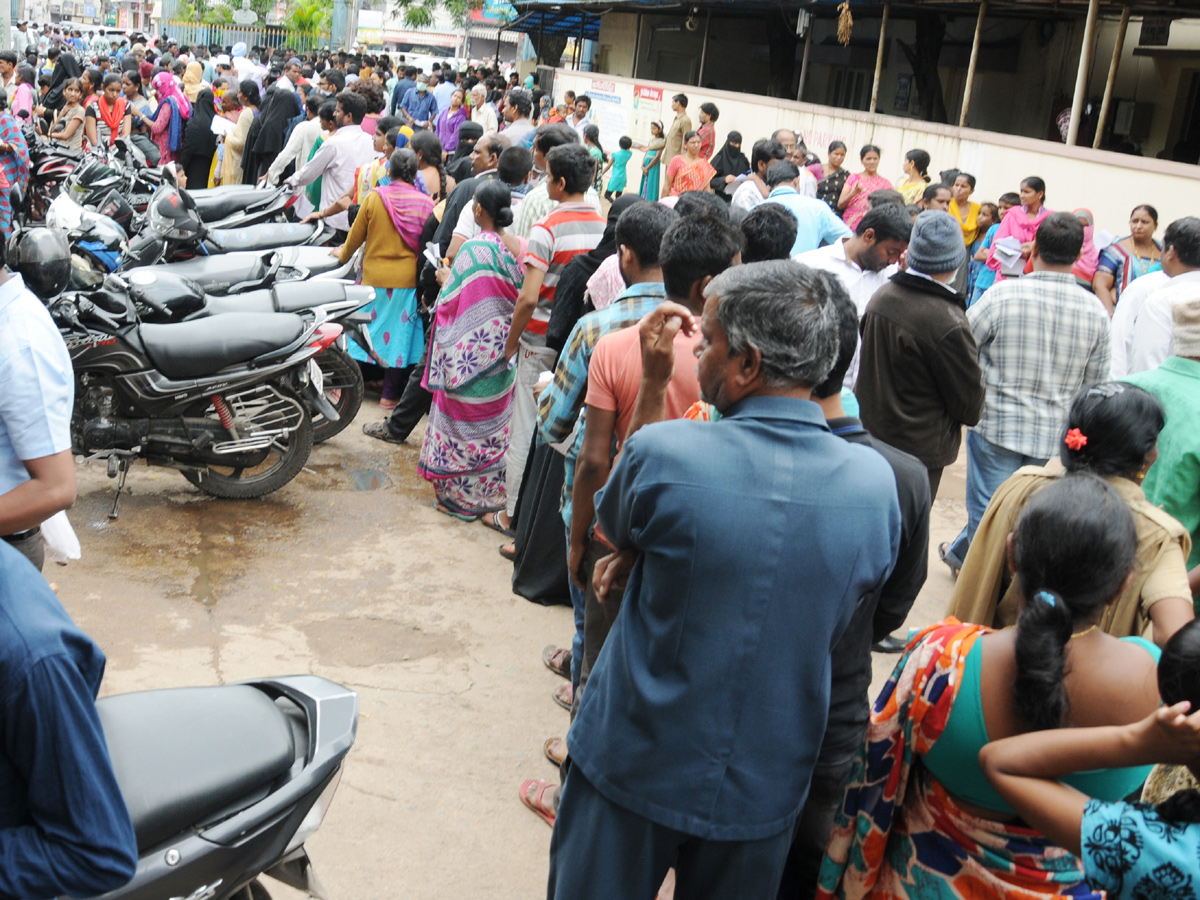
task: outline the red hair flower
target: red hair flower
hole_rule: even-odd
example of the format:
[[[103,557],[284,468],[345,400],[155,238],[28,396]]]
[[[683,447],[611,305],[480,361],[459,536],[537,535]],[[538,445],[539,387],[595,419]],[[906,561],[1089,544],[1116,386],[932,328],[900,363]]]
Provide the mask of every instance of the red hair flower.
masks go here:
[[[1065,435],[1064,442],[1070,449],[1077,452],[1085,446],[1088,442],[1087,436],[1082,433],[1079,428],[1072,428]]]

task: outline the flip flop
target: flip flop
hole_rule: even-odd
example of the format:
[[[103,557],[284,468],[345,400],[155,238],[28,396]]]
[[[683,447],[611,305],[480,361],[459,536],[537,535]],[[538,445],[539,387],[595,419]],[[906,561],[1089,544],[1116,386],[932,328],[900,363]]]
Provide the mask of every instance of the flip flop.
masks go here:
[[[499,519],[499,512],[489,512],[480,517],[479,521],[487,527],[504,535],[510,538],[516,537],[514,531],[501,525]]]
[[[406,445],[406,440],[395,438],[388,429],[385,421],[366,423],[362,428],[363,433],[368,436],[389,443],[400,445]]]
[[[554,702],[564,709],[570,711],[572,707],[573,697],[573,686],[569,680],[563,684],[561,684],[553,691],[552,696]]]
[[[477,521],[478,516],[458,513],[449,509],[434,501],[432,505],[435,510],[447,516],[466,522],[472,522]]]
[[[519,790],[522,803],[552,828],[556,817],[554,813],[547,812],[542,805],[542,798],[546,791],[558,787],[556,783],[544,781],[540,779],[529,779],[521,783]],[[536,792],[530,797],[530,789],[536,787]]]
[[[501,545],[498,549],[499,554],[505,559],[511,562],[515,562],[515,555],[516,557],[515,549],[511,551],[507,550],[507,545]]]
[[[546,740],[543,745],[544,756],[555,766],[561,766],[566,756],[567,745],[564,738],[555,737]],[[557,744],[563,749],[562,757],[552,752],[552,747]]]
[[[568,648],[561,648],[555,645],[547,645],[542,651],[542,660],[545,666],[559,676],[569,679],[572,656],[572,650]]]
[[[937,551],[940,560],[950,568],[953,577],[957,578],[962,568],[956,566],[946,558],[950,546],[950,542],[943,542],[939,544]]]

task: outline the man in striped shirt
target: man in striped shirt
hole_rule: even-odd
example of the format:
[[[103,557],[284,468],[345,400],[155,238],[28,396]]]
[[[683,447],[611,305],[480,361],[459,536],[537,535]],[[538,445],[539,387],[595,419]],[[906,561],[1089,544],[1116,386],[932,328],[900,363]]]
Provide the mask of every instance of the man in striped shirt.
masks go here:
[[[536,422],[537,406],[533,390],[541,372],[553,368],[556,352],[546,347],[545,335],[557,283],[564,269],[576,255],[590,251],[599,244],[606,225],[605,219],[585,200],[585,192],[592,182],[595,162],[581,144],[567,144],[555,148],[546,155],[548,173],[546,181],[549,197],[558,204],[531,230],[527,247],[525,279],[515,307],[506,348],[506,359],[518,356],[509,449],[506,456],[507,478],[507,521],[511,523]]]

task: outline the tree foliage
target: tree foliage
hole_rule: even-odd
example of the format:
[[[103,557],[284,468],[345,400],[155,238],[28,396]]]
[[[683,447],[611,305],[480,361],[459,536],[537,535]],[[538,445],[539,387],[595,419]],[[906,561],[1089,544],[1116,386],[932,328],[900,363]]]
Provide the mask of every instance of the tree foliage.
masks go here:
[[[327,34],[330,28],[332,17],[332,0],[299,0],[289,7],[287,22],[288,27],[293,30],[305,35],[315,36]]]
[[[459,25],[469,19],[471,11],[481,9],[484,0],[393,0],[396,13],[402,18],[406,26],[412,28],[423,28],[435,25],[438,11],[442,10]]]

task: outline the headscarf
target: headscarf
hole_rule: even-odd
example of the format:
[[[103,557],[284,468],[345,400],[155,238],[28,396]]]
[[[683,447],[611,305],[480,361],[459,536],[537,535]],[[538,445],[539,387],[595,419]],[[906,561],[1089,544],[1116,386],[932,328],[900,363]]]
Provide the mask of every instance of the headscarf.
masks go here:
[[[712,159],[710,163],[718,175],[722,178],[727,175],[741,175],[749,171],[750,167],[749,160],[741,149],[742,137],[739,132],[730,131],[724,146]],[[733,148],[732,143],[737,143],[739,147]]]
[[[211,157],[216,151],[217,141],[212,129],[212,121],[216,114],[215,99],[211,89],[205,88],[199,92],[192,110],[192,115],[187,124],[183,138],[180,156]]]
[[[203,71],[203,67],[201,63],[193,61],[187,65],[183,78],[183,92],[190,101],[194,102],[202,89]]]
[[[59,57],[53,72],[51,85],[43,104],[46,109],[57,111],[65,105],[63,90],[67,81],[73,78],[79,78],[82,73],[82,68],[73,54],[68,52],[62,52]]]
[[[138,65],[138,71],[144,84],[150,81],[154,71],[154,67],[149,61],[143,60]]]
[[[160,107],[164,104],[169,105],[172,112],[168,124],[168,146],[173,152],[181,149],[184,123],[191,116],[191,105],[187,98],[180,92],[171,73],[162,71],[154,77],[152,83],[157,95]]]
[[[246,42],[240,40],[231,47],[233,58],[245,57],[248,48]]]
[[[421,235],[426,222],[433,211],[434,205],[429,196],[418,189],[412,184],[400,180],[375,188],[393,224],[404,243],[414,252],[419,252]]]
[[[1072,213],[1075,217],[1085,219],[1088,223],[1084,228],[1084,239],[1081,255],[1074,265],[1072,271],[1077,277],[1090,284],[1098,267],[1099,253],[1094,241],[1094,216],[1091,211],[1085,208],[1078,208]]]

